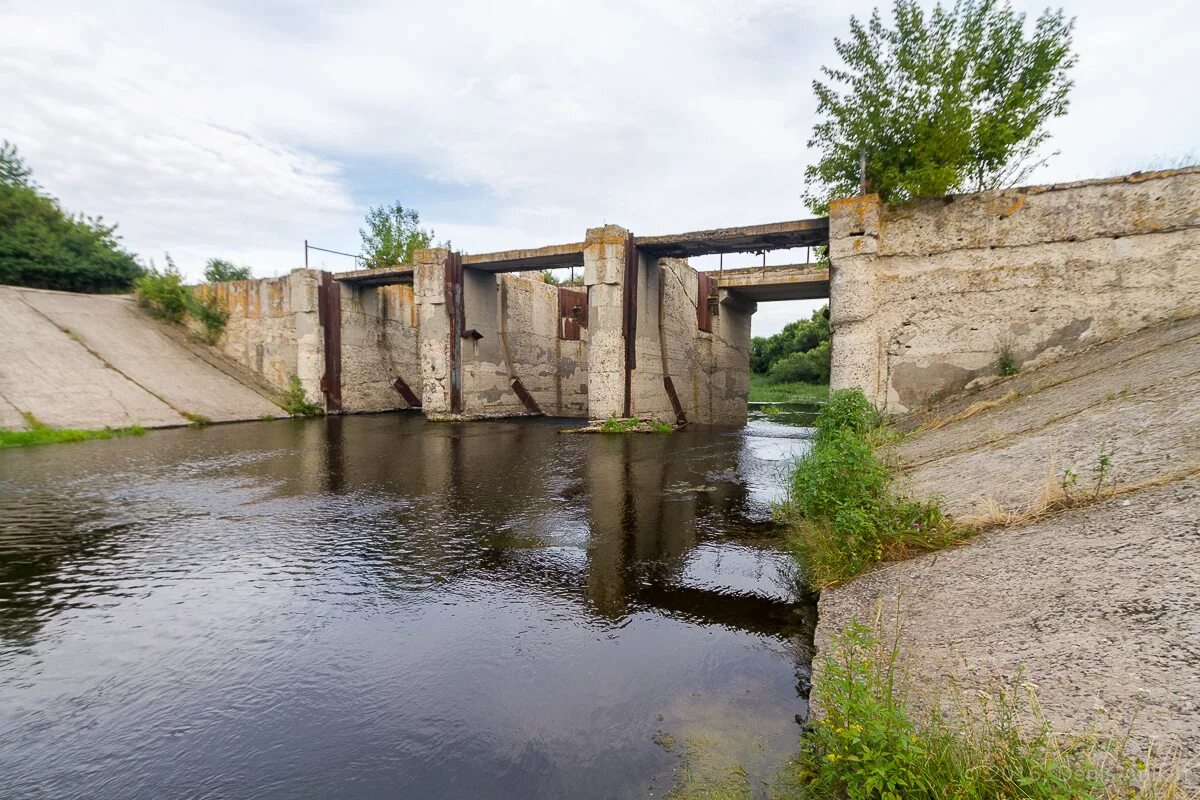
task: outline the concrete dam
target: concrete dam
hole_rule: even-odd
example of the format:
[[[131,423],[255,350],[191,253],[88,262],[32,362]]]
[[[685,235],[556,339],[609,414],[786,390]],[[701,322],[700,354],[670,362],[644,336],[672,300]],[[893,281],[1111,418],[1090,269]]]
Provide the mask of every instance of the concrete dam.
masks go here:
[[[230,317],[216,346],[201,345],[146,319],[127,299],[7,289],[3,294],[6,357],[0,361],[0,405],[5,425],[19,427],[24,413],[63,426],[183,424],[192,413],[219,419],[254,419],[279,413],[270,398],[295,376],[328,413],[353,413],[419,408],[433,420],[535,415],[583,418],[634,417],[677,424],[741,425],[746,420],[751,317],[761,302],[829,297],[833,333],[831,388],[858,387],[889,414],[918,410],[957,391],[993,381],[999,353],[1006,352],[1018,368],[1033,367],[1165,321],[1200,314],[1200,170],[1193,168],[1062,184],[1019,188],[888,205],[872,194],[834,202],[827,217],[660,236],[637,236],[616,225],[588,229],[580,242],[496,253],[462,254],[434,248],[417,252],[413,265],[335,273],[300,268],[282,277],[196,287],[217,295]],[[826,262],[700,271],[689,265],[688,257],[811,247],[827,245]],[[583,286],[546,284],[539,271],[563,266],[582,269]]]

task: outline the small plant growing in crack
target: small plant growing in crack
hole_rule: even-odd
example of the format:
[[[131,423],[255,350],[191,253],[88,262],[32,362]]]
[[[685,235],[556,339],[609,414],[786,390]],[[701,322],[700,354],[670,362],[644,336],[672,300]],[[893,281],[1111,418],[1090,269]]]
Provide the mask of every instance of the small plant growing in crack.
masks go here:
[[[1092,494],[1093,498],[1097,497],[1100,493],[1104,486],[1105,481],[1110,478],[1113,466],[1111,455],[1107,441],[1102,441],[1097,464],[1093,469],[1096,479]]]
[[[1015,375],[1020,372],[1020,366],[1017,361],[1012,342],[1006,341],[1000,344],[997,360],[997,370],[1000,375],[1006,377]]]

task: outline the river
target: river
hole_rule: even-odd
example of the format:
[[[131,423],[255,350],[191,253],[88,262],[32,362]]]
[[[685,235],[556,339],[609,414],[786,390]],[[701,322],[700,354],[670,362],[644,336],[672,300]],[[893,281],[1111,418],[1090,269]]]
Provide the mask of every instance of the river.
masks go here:
[[[794,749],[804,715],[815,611],[769,524],[769,504],[780,496],[785,467],[806,448],[804,421],[762,416],[740,431],[691,428],[673,434],[566,435],[562,419],[438,424],[404,413],[252,423],[150,432],[142,437],[0,451],[0,784],[5,798],[621,798],[660,797],[700,761],[744,766],[758,788]]]

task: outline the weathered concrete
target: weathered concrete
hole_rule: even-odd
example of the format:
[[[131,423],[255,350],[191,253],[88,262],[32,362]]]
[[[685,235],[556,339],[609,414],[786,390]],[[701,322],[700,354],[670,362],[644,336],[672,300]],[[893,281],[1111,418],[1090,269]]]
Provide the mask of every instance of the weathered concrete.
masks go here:
[[[835,202],[830,209],[831,323],[834,332],[832,387],[861,386],[874,402],[894,413],[918,408],[952,392],[995,377],[1001,350],[1010,351],[1017,366],[1033,366],[1096,342],[1116,339],[1153,323],[1200,312],[1200,168],[1104,180],[1017,189],[886,206],[874,195]]]
[[[912,434],[892,449],[906,470],[908,489],[918,496],[942,496],[947,510],[959,517],[1037,513],[1046,486],[1061,490],[1060,477],[1068,467],[1078,475],[1073,497],[1086,504],[1101,479],[1099,457],[1102,446],[1112,462],[1101,488],[1126,490],[1114,498],[984,534],[964,547],[882,567],[821,595],[818,646],[853,617],[870,621],[881,603],[887,635],[902,628],[901,643],[920,698],[940,692],[945,707],[1025,671],[1056,731],[1086,731],[1097,706],[1105,708],[1118,731],[1138,714],[1132,740],[1136,747],[1178,748],[1194,770],[1200,757],[1200,499],[1200,316],[1152,326],[1121,340],[1105,343],[899,420]]]
[[[290,375],[297,375],[309,399],[321,398],[320,380],[325,368],[317,299],[319,271],[298,269],[281,278],[219,283],[201,290],[215,292],[222,305],[230,314],[217,347],[221,352],[263,376],[270,384],[282,390],[287,388]]]
[[[418,316],[413,287],[406,285],[364,287],[342,284],[340,292],[341,312],[341,377],[343,410],[350,412],[370,412],[404,409],[410,406],[395,385],[398,378],[415,393],[419,392],[421,371],[418,356]]]
[[[155,427],[189,424],[189,415],[221,422],[283,415],[281,410],[256,388],[246,386],[209,361],[198,357],[165,325],[151,320],[126,296],[75,294],[0,286],[0,336],[6,344],[0,363],[0,392],[5,426],[15,425],[14,414],[29,413],[42,422],[56,427],[87,428],[142,426]]]
[[[698,329],[698,307],[709,300],[699,296],[698,274],[682,259],[662,258],[637,251],[635,275],[626,275],[627,231],[617,226],[589,230],[585,246],[585,277],[589,298],[590,335],[588,417],[594,419],[625,416],[626,338],[623,288],[626,280],[636,281],[636,318],[633,359],[630,377],[628,416],[671,423],[745,424],[749,373],[750,320],[756,304],[727,290],[720,290],[713,312],[711,332]]]
[[[501,275],[464,266],[462,283],[463,319],[457,357],[452,352],[451,319],[446,300],[446,250],[432,249],[418,252],[415,266],[424,413],[435,419],[470,418],[540,414],[576,417],[585,415],[588,386],[587,329],[577,341],[561,338],[558,287],[544,283],[540,275]],[[462,401],[461,413],[453,412],[450,394],[456,362]]]
[[[1083,488],[1094,481],[1102,447],[1114,464],[1106,484],[1137,484],[1200,466],[1200,317],[1180,322],[1152,327],[1118,342],[1103,344],[1062,364],[1050,364],[990,388],[988,396],[977,400],[976,413],[945,408],[947,424],[908,439],[895,448],[916,494],[942,496],[949,511],[960,517],[978,516],[997,510],[1015,514],[1029,509],[1066,468],[1075,471]],[[931,425],[940,418],[925,416]]]
[[[829,647],[829,636],[854,618],[869,622],[882,608],[885,638],[890,642],[899,625],[904,664],[915,686],[914,696],[928,703],[936,698],[944,708],[978,707],[977,693],[1022,676],[1036,686],[1041,707],[1057,732],[1086,732],[1101,709],[1103,730],[1115,734],[1131,729],[1130,749],[1143,755],[1152,743],[1157,754],[1180,757],[1193,782],[1200,779],[1200,531],[1200,475],[1041,521],[991,533],[961,548],[891,565],[821,594],[817,640],[818,650]]]

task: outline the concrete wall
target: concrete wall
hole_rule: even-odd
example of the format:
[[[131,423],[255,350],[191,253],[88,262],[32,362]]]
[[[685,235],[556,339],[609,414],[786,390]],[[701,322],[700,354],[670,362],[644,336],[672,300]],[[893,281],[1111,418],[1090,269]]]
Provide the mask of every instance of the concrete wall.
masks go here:
[[[1032,366],[1092,344],[1117,338],[1159,321],[1200,313],[1200,168],[1067,184],[1033,187],[919,201],[896,206],[882,205],[876,195],[836,201],[830,209],[831,321],[833,328],[833,388],[861,386],[875,403],[894,413],[921,407],[949,393],[994,378],[1002,348],[1011,352],[1018,366]]]
[[[220,283],[202,287],[200,291],[214,291],[229,315],[223,334],[216,346],[222,353],[264,377],[272,385],[282,390],[287,387],[289,374],[297,374],[310,399],[321,399],[320,381],[324,368],[323,343],[317,305],[318,271],[298,269],[283,277]]]
[[[413,287],[409,285],[358,287],[342,284],[340,288],[341,304],[341,389],[343,409],[348,412],[381,411],[409,408],[394,384],[399,377],[418,397],[421,387],[421,372],[418,357],[418,314]]]
[[[281,390],[287,387],[290,374],[298,375],[309,399],[320,402],[325,398],[320,385],[326,366],[323,333],[318,304],[319,271],[298,269],[281,278],[229,282],[197,287],[198,292],[214,292],[230,314],[224,332],[216,346],[221,352],[254,371]],[[385,411],[409,407],[393,384],[398,376],[419,395],[420,385],[416,305],[412,286],[358,287],[340,284],[342,410],[349,412]]]
[[[415,282],[420,334],[421,389],[424,412],[432,418],[515,416],[536,413],[525,405],[516,389],[519,382],[542,413],[552,416],[585,417],[588,389],[588,333],[585,329],[580,340],[560,340],[558,289],[540,279],[517,273],[501,275],[464,268],[463,275],[464,335],[459,338],[458,371],[462,397],[462,415],[452,413],[450,395],[454,377],[450,317],[445,294],[445,249],[420,250],[416,260]]]

